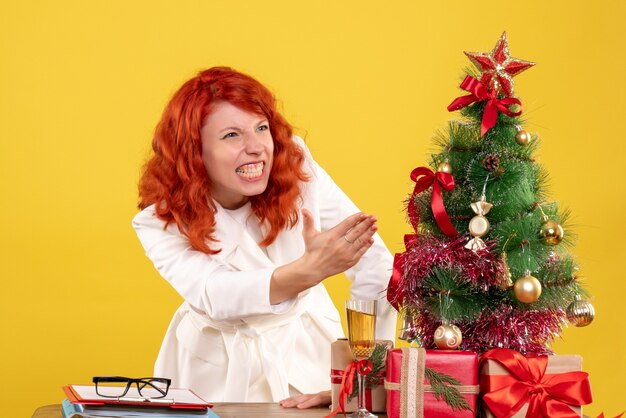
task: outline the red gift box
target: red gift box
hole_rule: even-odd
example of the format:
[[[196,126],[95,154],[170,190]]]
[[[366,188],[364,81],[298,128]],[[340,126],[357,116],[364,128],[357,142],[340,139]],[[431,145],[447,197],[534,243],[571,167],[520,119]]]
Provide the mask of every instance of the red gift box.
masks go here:
[[[525,357],[514,350],[500,348],[489,351],[481,357],[480,370],[480,387],[485,407],[485,417],[490,418],[496,417],[515,418],[529,416],[535,417],[556,416],[563,418],[582,417],[582,406],[593,401],[587,373],[582,372],[582,357],[575,355],[532,356]]]
[[[475,353],[463,351],[445,350],[426,350],[422,348],[403,348],[391,350],[387,353],[385,389],[387,390],[387,418],[453,418],[474,417],[476,413],[476,399],[478,392],[478,359]],[[470,406],[471,410],[455,410],[442,399],[436,399],[431,386],[424,376],[425,368],[432,369],[440,373],[453,377],[459,381],[460,385],[456,387]]]

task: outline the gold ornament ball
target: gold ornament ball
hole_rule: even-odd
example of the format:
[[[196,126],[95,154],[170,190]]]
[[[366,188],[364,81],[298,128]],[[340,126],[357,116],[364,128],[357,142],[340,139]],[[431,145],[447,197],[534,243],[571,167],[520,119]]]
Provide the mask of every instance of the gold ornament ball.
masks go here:
[[[545,243],[549,245],[556,245],[560,243],[564,236],[564,231],[561,225],[556,222],[557,221],[549,220],[542,224],[539,234]]]
[[[448,161],[443,161],[438,167],[437,171],[440,172],[451,174],[452,170],[452,168]]]
[[[539,280],[532,276],[528,274],[518,279],[514,282],[514,293],[517,299],[521,302],[526,303],[530,303],[534,302],[539,299],[542,292],[542,286]]]
[[[531,142],[532,138],[531,134],[525,130],[521,130],[516,133],[515,138],[516,142],[519,144],[524,146],[529,144]]]
[[[458,348],[462,341],[462,334],[460,329],[456,325],[446,324],[441,324],[435,331],[433,338],[435,345],[440,349],[445,349],[452,350]]]
[[[590,302],[577,299],[568,306],[566,310],[566,314],[568,321],[577,327],[584,327],[590,324],[593,320],[595,316],[595,311],[593,306]]]

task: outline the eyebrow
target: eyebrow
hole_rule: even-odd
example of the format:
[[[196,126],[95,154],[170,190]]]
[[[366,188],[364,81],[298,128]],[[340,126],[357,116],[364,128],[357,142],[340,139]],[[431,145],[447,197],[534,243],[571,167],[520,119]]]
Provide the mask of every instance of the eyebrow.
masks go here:
[[[227,127],[222,129],[218,131],[220,133],[229,130],[234,130],[240,132],[243,130],[238,127],[234,126],[230,126],[232,127]],[[261,125],[265,123],[269,124],[269,121],[265,118],[261,120],[254,126],[258,126]]]
[[[241,132],[241,129],[237,127],[228,127],[224,128],[218,131],[218,132],[222,133],[221,132],[229,130],[234,130],[240,132]]]

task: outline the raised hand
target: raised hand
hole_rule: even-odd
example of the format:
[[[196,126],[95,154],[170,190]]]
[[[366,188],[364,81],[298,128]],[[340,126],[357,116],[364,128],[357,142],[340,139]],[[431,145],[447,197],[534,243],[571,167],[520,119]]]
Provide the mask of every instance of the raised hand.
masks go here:
[[[376,220],[374,216],[358,213],[350,216],[331,229],[321,232],[315,229],[311,213],[303,208],[303,237],[305,244],[305,252],[303,256],[291,263],[277,268],[273,273],[270,284],[270,304],[276,304],[295,296],[300,292],[316,285],[326,278],[345,271],[356,264],[366,251],[370,248],[374,241],[373,236],[377,230]]]
[[[373,243],[373,236],[377,230],[376,218],[362,213],[358,213],[350,216],[331,229],[323,232],[317,231],[314,226],[312,215],[307,209],[302,210],[304,224],[303,235],[305,246],[305,252],[303,258],[313,271],[317,271],[323,279],[342,272],[355,265],[361,257]]]

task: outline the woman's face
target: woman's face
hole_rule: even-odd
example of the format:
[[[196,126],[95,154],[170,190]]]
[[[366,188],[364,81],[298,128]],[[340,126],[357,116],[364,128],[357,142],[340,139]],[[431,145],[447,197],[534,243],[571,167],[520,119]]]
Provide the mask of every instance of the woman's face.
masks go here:
[[[264,116],[244,111],[227,102],[219,102],[214,105],[212,113],[208,115],[201,130],[202,152],[202,158],[211,182],[211,195],[223,208],[234,209],[241,207],[248,201],[250,196],[258,195],[264,192],[267,186],[272,165],[274,145],[268,122]]]

